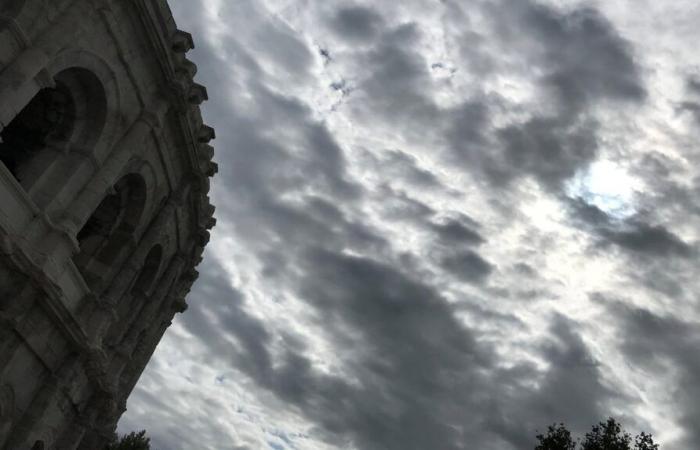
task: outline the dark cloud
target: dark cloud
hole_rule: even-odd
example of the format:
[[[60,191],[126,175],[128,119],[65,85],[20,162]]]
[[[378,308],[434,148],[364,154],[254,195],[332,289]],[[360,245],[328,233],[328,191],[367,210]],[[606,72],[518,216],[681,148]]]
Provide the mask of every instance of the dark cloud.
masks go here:
[[[485,101],[472,100],[463,103],[450,111],[448,128],[446,136],[449,141],[451,150],[459,162],[467,166],[485,170],[491,162],[494,156],[486,150],[489,146],[486,138],[490,125],[489,104]]]
[[[688,77],[687,77],[685,85],[687,96],[684,100],[680,102],[679,107],[680,111],[685,111],[692,115],[696,123],[700,125],[700,77],[693,75]]]
[[[441,265],[447,270],[455,275],[460,279],[467,282],[481,282],[492,273],[494,269],[492,265],[478,254],[471,250],[464,250],[444,257],[441,261]]]
[[[639,255],[646,255],[652,257],[675,257],[688,258],[695,254],[694,247],[669,230],[663,225],[653,225],[645,222],[640,218],[633,216],[623,220],[618,220],[610,216],[595,205],[590,204],[580,198],[568,200],[574,220],[580,220],[586,226],[598,237],[600,245],[612,244]]]
[[[560,187],[563,181],[573,176],[577,170],[590,164],[596,156],[597,148],[595,125],[588,123],[572,123],[567,120],[563,121],[558,118],[534,118],[523,124],[509,126],[498,131],[499,137],[504,146],[504,164],[488,169],[496,180],[513,178],[523,174],[533,174],[545,185],[552,188]]]
[[[416,50],[416,44],[422,40],[422,30],[415,23],[407,23],[391,28],[387,28],[378,38],[375,46],[356,56],[361,65],[363,76],[350,106],[357,120],[370,124],[375,117],[379,117],[385,124],[399,127],[405,132],[419,136],[432,126],[438,128],[439,109],[431,97],[432,79],[428,62],[422,54]],[[410,129],[409,124],[414,124],[418,128]]]
[[[598,99],[641,101],[646,98],[646,90],[641,79],[639,70],[632,53],[631,44],[624,39],[606,17],[597,9],[589,7],[583,7],[563,12],[541,4],[532,2],[522,2],[521,6],[514,10],[519,12],[520,24],[532,38],[544,44],[543,56],[550,69],[542,80],[553,89],[564,103],[573,107]]]
[[[550,324],[551,338],[542,341],[538,350],[550,366],[543,374],[526,364],[506,369],[498,368],[489,346],[478,342],[474,334],[456,319],[456,310],[430,286],[378,261],[310,248],[302,258],[303,275],[298,280],[299,293],[336,347],[345,351],[337,356],[352,370],[352,379],[319,371],[312,363],[305,346],[294,339],[285,339],[273,356],[271,334],[260,318],[251,316],[244,295],[232,287],[219,263],[209,257],[191,299],[193,314],[182,316],[182,324],[209,352],[195,356],[199,362],[213,364],[210,358],[227,361],[262,390],[272,392],[289,410],[295,410],[316,424],[316,434],[332,446],[350,445],[368,449],[400,448],[411,449],[437,448],[454,449],[480,448],[493,450],[516,449],[531,445],[535,428],[555,420],[566,419],[575,430],[582,429],[601,414],[600,404],[614,395],[602,385],[597,365],[570,321],[557,315]],[[168,448],[176,448],[185,443],[192,445],[203,431],[217,439],[228,439],[215,422],[197,419],[187,430],[163,430],[146,419],[139,426],[151,425],[153,440]],[[177,416],[177,406],[162,401],[145,391],[136,394],[146,405],[160,405],[159,411]],[[482,308],[479,317],[518,325],[517,319],[503,314],[497,317]],[[527,385],[527,379],[540,379],[539,390]],[[286,436],[294,446],[294,436]]]
[[[486,240],[477,232],[471,228],[476,224],[471,220],[468,226],[455,219],[449,219],[438,223],[431,223],[430,227],[438,236],[443,242],[450,244],[460,244],[460,243],[476,245],[482,244]]]
[[[406,153],[396,150],[385,151],[385,157],[381,163],[385,169],[387,165],[396,169],[397,174],[407,182],[412,184],[427,187],[439,187],[441,184],[433,173],[421,167],[415,157]]]
[[[379,33],[383,23],[381,16],[374,10],[366,7],[358,6],[347,6],[339,9],[331,21],[331,26],[334,31],[341,36],[352,41],[358,41],[363,42],[372,40]]]
[[[688,90],[695,94],[700,95],[700,79],[696,76],[691,76],[687,78],[686,82]]]
[[[674,448],[693,448],[700,439],[700,390],[696,381],[700,378],[700,359],[696,350],[700,342],[700,328],[697,323],[689,322],[672,316],[655,313],[649,310],[635,306],[626,301],[600,294],[595,294],[594,299],[604,305],[616,321],[620,346],[629,363],[636,368],[654,375],[651,379],[658,383],[671,383],[676,387],[669,391],[675,406],[673,413],[677,415],[684,432],[682,437],[676,442],[668,442]]]
[[[598,10],[591,8],[580,8],[569,11],[560,11],[549,6],[525,1],[514,5],[508,2],[490,4],[489,7],[505,51],[511,54],[516,48],[530,65],[539,60],[538,68],[546,70],[537,83],[543,88],[556,94],[556,115],[535,114],[528,119],[491,130],[497,136],[497,142],[488,142],[485,138],[490,124],[488,111],[495,107],[504,109],[503,99],[488,99],[488,106],[481,101],[469,103],[452,113],[451,148],[466,166],[478,166],[491,182],[502,186],[521,176],[532,175],[549,189],[560,190],[564,182],[595,159],[598,152],[598,126],[588,113],[598,102],[609,101],[642,102],[646,97],[646,91],[628,42],[622,38],[612,25]],[[508,105],[511,110],[519,105]]]
[[[692,247],[683,241],[677,236],[661,225],[651,225],[639,222],[631,222],[627,228],[619,230],[604,230],[602,233],[605,238],[614,243],[626,249],[639,253],[643,253],[658,256],[672,256],[689,257],[694,253]]]
[[[390,220],[413,221],[411,222],[422,223],[436,213],[432,208],[424,203],[417,200],[408,195],[405,190],[399,189],[395,189],[386,184],[382,184],[376,191],[376,195],[381,199],[382,206],[380,212],[385,219]]]

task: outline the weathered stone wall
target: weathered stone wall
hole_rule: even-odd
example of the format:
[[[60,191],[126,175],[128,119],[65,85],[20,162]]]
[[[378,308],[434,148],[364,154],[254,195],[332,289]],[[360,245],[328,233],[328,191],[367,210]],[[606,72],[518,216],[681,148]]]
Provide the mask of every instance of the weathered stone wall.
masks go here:
[[[195,270],[216,220],[208,197],[209,179],[217,170],[210,142],[215,132],[203,123],[198,106],[207,99],[206,89],[193,81],[197,67],[184,56],[193,46],[190,34],[177,30],[166,0],[0,0],[0,267],[0,449],[100,449],[114,430],[130,393],[175,313],[186,310],[185,297],[198,274]]]

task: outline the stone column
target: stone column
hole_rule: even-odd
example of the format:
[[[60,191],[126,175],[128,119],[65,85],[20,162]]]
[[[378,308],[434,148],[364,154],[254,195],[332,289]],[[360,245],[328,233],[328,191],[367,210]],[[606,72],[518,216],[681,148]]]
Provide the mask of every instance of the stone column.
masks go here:
[[[168,105],[164,100],[158,99],[152,107],[144,110],[139,117],[115,146],[102,166],[82,190],[63,215],[62,226],[76,235],[102,200],[106,192],[112,187],[133,154],[141,148],[151,131],[159,130],[162,122],[167,111]]]
[[[119,416],[116,400],[112,394],[103,392],[96,392],[91,398],[84,411],[84,415],[88,423],[87,429],[83,431],[79,444],[77,444],[77,448],[81,450],[88,450],[103,449],[107,443],[116,425],[115,416]]]

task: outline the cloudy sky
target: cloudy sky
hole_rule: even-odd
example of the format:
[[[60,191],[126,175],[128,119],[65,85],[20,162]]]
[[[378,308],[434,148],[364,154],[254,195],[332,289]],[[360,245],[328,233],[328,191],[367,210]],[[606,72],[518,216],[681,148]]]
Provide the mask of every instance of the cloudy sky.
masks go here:
[[[194,35],[197,47],[189,55],[199,66],[197,81],[207,86],[211,100],[203,106],[205,118],[217,131],[216,149],[220,172],[212,186],[218,221],[186,313],[176,318],[131,397],[119,430],[147,429],[158,449],[440,449],[514,450],[532,448],[535,432],[562,420],[578,433],[612,414],[631,432],[652,431],[664,450],[700,449],[700,286],[698,264],[700,213],[700,4],[696,1],[444,0],[440,1],[170,0],[178,25]]]

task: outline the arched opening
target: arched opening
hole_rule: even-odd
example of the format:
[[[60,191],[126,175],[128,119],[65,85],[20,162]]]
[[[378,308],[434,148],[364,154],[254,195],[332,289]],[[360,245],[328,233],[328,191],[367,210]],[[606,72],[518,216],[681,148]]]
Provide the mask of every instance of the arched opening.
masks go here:
[[[40,89],[29,102],[0,133],[0,160],[23,187],[35,200],[40,199],[41,204],[48,202],[76,172],[77,157],[94,146],[100,136],[106,120],[107,108],[106,95],[101,82],[91,71],[80,68],[69,68],[54,75],[55,87]],[[42,182],[48,187],[39,189]],[[36,195],[37,190],[46,191]]]
[[[0,132],[0,159],[11,173],[26,188],[29,163],[35,159],[41,151],[51,146],[67,140],[75,122],[75,104],[69,91],[65,85],[57,83],[55,88],[46,88],[39,91],[35,96],[9,124]]]
[[[104,275],[111,272],[125,248],[135,240],[134,234],[141,220],[146,200],[146,185],[142,177],[136,174],[130,174],[123,177],[115,184],[112,192],[106,195],[77,235],[80,250],[73,259],[89,287],[93,289],[104,288],[105,284]]]

